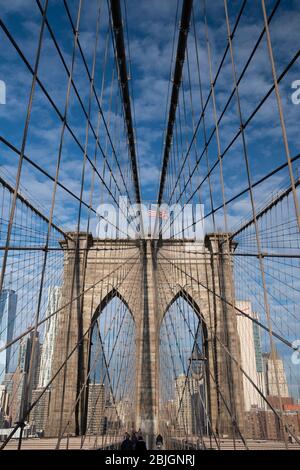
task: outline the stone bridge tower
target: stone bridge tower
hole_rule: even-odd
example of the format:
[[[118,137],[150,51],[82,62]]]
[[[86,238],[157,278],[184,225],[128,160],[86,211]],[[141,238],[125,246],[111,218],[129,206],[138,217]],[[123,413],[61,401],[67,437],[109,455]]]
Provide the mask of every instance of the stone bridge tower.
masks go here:
[[[130,310],[136,324],[136,426],[142,428],[145,433],[153,434],[159,431],[159,336],[161,322],[168,307],[178,295],[184,295],[205,325],[206,334],[207,376],[210,418],[214,431],[223,434],[232,434],[232,420],[228,411],[228,403],[241,431],[243,427],[243,403],[242,382],[239,368],[230,358],[231,354],[239,363],[240,355],[235,314],[232,269],[229,253],[233,248],[225,234],[209,234],[204,242],[179,240],[103,240],[80,234],[77,239],[74,233],[62,245],[65,251],[64,262],[64,276],[62,292],[62,305],[65,305],[59,316],[52,373],[58,371],[63,359],[75,349],[67,364],[58,374],[52,385],[48,427],[44,433],[48,436],[56,436],[66,429],[68,434],[84,434],[86,429],[87,401],[88,388],[83,389],[88,371],[87,365],[91,339],[89,335],[84,335],[93,319],[97,316],[113,296],[120,297]],[[134,291],[130,286],[137,285],[137,279],[141,288]],[[80,340],[80,348],[75,346]],[[80,398],[76,401],[80,391]]]

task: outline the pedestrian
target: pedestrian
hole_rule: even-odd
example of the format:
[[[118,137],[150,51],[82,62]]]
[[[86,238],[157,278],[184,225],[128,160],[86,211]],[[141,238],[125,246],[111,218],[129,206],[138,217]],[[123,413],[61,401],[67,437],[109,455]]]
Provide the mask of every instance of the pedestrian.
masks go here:
[[[133,448],[134,451],[137,442],[138,440],[137,434],[134,430],[131,435],[131,439]]]
[[[147,450],[146,444],[144,440],[142,435],[140,434],[139,433],[137,444],[136,442],[135,450],[139,452],[142,452]]]
[[[124,439],[121,445],[121,450],[128,451],[133,450],[133,446],[132,442],[130,438],[130,436],[126,431]]]
[[[158,434],[157,438],[156,439],[156,446],[160,449],[163,445],[163,438],[161,434]]]

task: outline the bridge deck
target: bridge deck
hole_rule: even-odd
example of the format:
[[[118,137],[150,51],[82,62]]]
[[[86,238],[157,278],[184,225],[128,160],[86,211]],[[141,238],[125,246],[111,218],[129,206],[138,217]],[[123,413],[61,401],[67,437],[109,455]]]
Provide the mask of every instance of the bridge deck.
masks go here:
[[[60,450],[81,450],[95,450],[95,448],[107,448],[120,440],[112,438],[108,439],[104,439],[98,438],[96,443],[94,436],[88,436],[81,447],[81,437],[71,437],[68,442],[67,438],[62,439],[60,446]],[[22,440],[22,450],[55,450],[57,442],[57,438],[30,438]],[[247,443],[249,450],[285,450],[285,445],[283,441],[259,440],[248,440]],[[236,440],[234,444],[233,439],[220,439],[220,446],[221,450],[246,450],[242,440]],[[12,439],[5,448],[5,450],[16,450],[18,445],[18,439]],[[300,450],[300,446],[296,443],[292,444],[289,443],[289,450]],[[189,441],[189,445],[196,445],[197,439]],[[208,439],[205,439],[206,448],[210,448],[210,443]],[[211,446],[216,449],[218,448],[213,441]],[[178,444],[182,443],[181,448],[184,449],[184,444],[178,440]]]
[[[284,441],[268,440],[261,440],[247,439],[247,445],[249,450],[286,450]],[[242,440],[235,440],[227,438],[225,440],[224,438],[219,441],[220,450],[247,450]],[[212,448],[217,450],[218,448],[214,439],[210,442],[209,438],[204,438],[204,442],[207,449]],[[192,446],[202,445],[198,437],[193,438],[188,440],[187,447]],[[296,443],[289,443],[288,446],[289,450],[300,450],[300,445]],[[183,441],[178,439],[177,442],[179,444],[181,443],[180,447],[184,449],[184,445]]]
[[[106,448],[112,445],[121,439],[110,438],[102,439],[98,437],[97,442],[95,436],[87,436],[83,443],[81,437],[70,437],[69,439],[65,438],[62,439],[60,445],[60,450],[81,450],[93,450],[96,448]],[[22,440],[22,450],[55,450],[57,443],[57,438],[29,438]],[[12,439],[5,448],[5,450],[17,450],[18,444],[18,439]]]

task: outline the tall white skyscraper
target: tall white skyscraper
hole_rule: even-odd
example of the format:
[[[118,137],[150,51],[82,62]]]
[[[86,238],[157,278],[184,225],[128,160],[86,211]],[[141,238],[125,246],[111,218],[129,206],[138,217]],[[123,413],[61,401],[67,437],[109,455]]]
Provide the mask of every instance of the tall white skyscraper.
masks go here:
[[[259,331],[255,328],[256,324],[250,319],[253,318],[257,319],[257,315],[252,311],[252,306],[250,301],[237,301],[235,305],[251,318],[245,316],[237,312],[237,328],[240,341],[241,359],[241,366],[246,373],[263,394],[265,394],[265,385],[262,367],[260,340]],[[250,411],[252,406],[257,406],[260,408],[264,408],[264,401],[258,392],[246,376],[243,373],[243,381],[244,397],[245,411]]]
[[[17,304],[17,295],[14,290],[7,289],[9,290],[3,290],[0,294],[0,347],[3,347],[5,344],[13,339],[15,325]],[[13,346],[0,353],[0,385],[3,381],[6,373],[14,372],[17,366],[18,357],[17,346]]]
[[[275,352],[275,358],[274,362],[271,353],[264,354],[265,369],[267,389],[267,395],[277,397],[280,395],[282,397],[290,397],[283,361],[279,357],[277,352]],[[277,382],[276,377],[276,370],[279,384],[279,393],[278,392]]]
[[[42,349],[40,365],[40,370],[38,388],[44,388],[51,379],[51,374],[53,358],[55,339],[57,328],[57,321],[58,315],[53,315],[46,323],[46,330],[43,344]],[[49,287],[48,294],[48,304],[47,308],[46,317],[57,311],[60,305],[61,288],[57,286],[52,286],[54,287]]]

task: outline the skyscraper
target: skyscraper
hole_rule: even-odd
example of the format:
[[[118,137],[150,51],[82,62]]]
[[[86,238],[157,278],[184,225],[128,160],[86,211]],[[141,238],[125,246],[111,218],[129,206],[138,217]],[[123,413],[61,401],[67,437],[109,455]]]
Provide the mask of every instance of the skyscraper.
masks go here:
[[[37,333],[36,337],[33,332],[21,339],[20,344],[19,363],[15,373],[13,374],[12,381],[12,389],[10,405],[10,412],[13,422],[18,421],[22,418],[25,412],[31,404],[33,390],[37,387],[37,383],[40,359],[40,345],[38,333]],[[32,373],[29,382],[30,362],[31,360]]]
[[[192,376],[187,378],[183,373],[175,379],[175,396],[177,412],[177,422],[176,426],[179,432],[185,435],[199,434],[199,428],[203,420],[203,410],[201,409],[200,390],[200,386],[199,381]]]
[[[266,384],[263,363],[263,358],[261,340],[261,332],[260,328],[258,324],[253,322],[253,334],[255,351],[256,365],[257,374],[258,380],[258,387],[261,392],[266,396]],[[260,396],[261,408],[266,408],[266,402]],[[258,315],[253,311],[253,318],[259,320]]]
[[[105,420],[105,384],[89,384],[88,402],[87,423],[87,434],[103,434],[104,430]]]
[[[250,377],[251,381],[256,385],[263,394],[265,394],[265,385],[262,370],[262,362],[260,340],[259,331],[253,326],[257,326],[251,319],[257,318],[257,316],[252,310],[252,306],[250,301],[237,301],[236,306],[246,314],[247,316],[237,313],[237,328],[240,341],[241,359],[241,365],[246,374]],[[243,383],[244,397],[245,411],[250,411],[252,406],[256,407],[263,408],[264,404],[260,395],[248,378],[243,373]]]
[[[31,396],[32,401],[36,400],[47,385],[51,379],[53,356],[56,332],[57,332],[57,315],[52,315],[46,324],[46,329],[40,357],[39,366],[37,370],[37,380],[34,385]],[[44,431],[48,418],[51,391],[49,387],[48,389],[39,400],[30,415],[30,422],[35,425],[37,431]],[[57,286],[53,286],[48,288],[48,300],[46,316],[50,316],[58,310],[60,302],[61,288]]]
[[[13,339],[15,325],[17,304],[17,294],[12,290],[3,290],[0,294],[0,347],[2,347]],[[14,372],[17,366],[18,357],[17,350],[17,346],[13,346],[8,348],[0,353],[0,385],[3,381],[6,373]]]
[[[279,395],[282,397],[290,397],[289,392],[283,361],[278,355],[277,351],[275,351],[275,359],[273,360],[271,353],[267,353],[263,355],[265,366],[265,371],[267,390],[267,395],[274,397],[278,397]],[[276,371],[279,385],[279,389],[278,391],[276,376]]]
[[[38,401],[32,410],[30,414],[30,418],[29,420],[31,425],[35,426],[35,431],[40,433],[44,431],[49,417],[49,412],[50,394],[51,394],[50,390],[46,390],[46,392],[41,396],[43,389],[35,389],[32,393],[32,402]]]
[[[49,382],[51,378],[51,374],[53,357],[55,340],[57,325],[57,315],[53,315],[46,323],[46,330],[42,350],[40,364],[39,382],[38,385],[39,388],[44,388]],[[61,288],[57,286],[49,287],[48,294],[48,304],[47,308],[46,317],[52,314],[58,310],[60,304]]]

